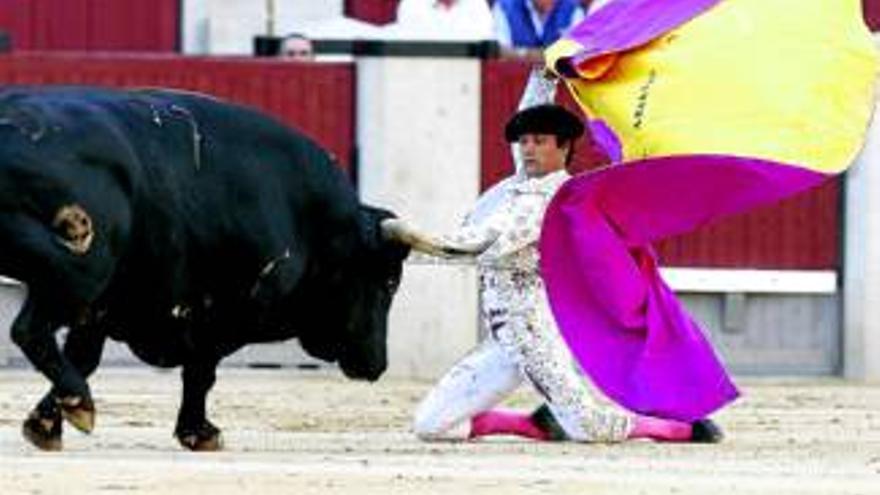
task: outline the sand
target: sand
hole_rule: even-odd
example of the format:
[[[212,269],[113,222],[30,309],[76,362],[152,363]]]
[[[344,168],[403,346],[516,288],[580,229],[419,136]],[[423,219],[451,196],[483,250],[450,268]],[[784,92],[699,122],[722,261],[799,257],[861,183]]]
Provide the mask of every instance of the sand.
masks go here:
[[[96,431],[87,436],[66,427],[64,452],[39,452],[20,437],[20,422],[47,387],[41,377],[29,370],[0,370],[0,495],[125,493],[240,495],[286,493],[306,494],[519,493],[727,495],[736,494],[880,494],[880,387],[829,379],[801,380],[740,380],[745,397],[715,417],[729,436],[725,442],[717,445],[659,444],[641,440],[620,445],[592,445],[530,442],[511,438],[462,443],[422,443],[409,432],[410,412],[431,383],[386,379],[374,384],[348,382],[334,371],[222,369],[210,399],[210,417],[223,430],[227,449],[218,453],[184,452],[171,436],[180,392],[178,373],[136,368],[103,368],[91,381],[98,411]],[[531,408],[535,399],[525,390],[508,405]]]

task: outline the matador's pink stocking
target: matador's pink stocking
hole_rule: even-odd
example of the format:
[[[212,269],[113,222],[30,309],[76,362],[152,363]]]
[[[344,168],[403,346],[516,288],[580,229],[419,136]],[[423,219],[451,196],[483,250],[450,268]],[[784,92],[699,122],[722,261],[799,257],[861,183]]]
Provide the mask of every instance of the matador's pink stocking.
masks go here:
[[[693,427],[690,423],[648,416],[636,415],[634,422],[634,427],[629,434],[628,438],[648,438],[663,441],[676,441],[685,442],[691,440]]]
[[[514,435],[539,440],[548,440],[548,434],[538,427],[529,415],[514,411],[508,411],[497,409],[493,409],[475,415],[471,421],[471,431],[469,439],[493,435]]]

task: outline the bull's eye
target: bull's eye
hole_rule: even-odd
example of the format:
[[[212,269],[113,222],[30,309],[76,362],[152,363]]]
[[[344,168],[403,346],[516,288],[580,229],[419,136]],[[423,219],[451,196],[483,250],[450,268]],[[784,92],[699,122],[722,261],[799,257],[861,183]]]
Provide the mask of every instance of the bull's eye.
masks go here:
[[[395,293],[399,286],[400,278],[396,277],[392,277],[386,280],[386,288],[390,294]]]

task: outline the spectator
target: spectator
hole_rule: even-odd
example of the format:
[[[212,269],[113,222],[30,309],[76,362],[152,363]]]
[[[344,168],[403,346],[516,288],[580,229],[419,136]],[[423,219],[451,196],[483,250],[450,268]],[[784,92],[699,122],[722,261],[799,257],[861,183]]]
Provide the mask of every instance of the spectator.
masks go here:
[[[443,39],[478,40],[493,40],[493,24],[492,15],[486,0],[401,0],[397,10],[397,23],[391,27],[398,37]]]
[[[542,50],[557,40],[569,28],[582,20],[585,14],[579,0],[496,0],[492,10],[495,27],[496,38],[500,45],[503,56],[523,58],[537,62],[542,60]]]
[[[315,57],[313,43],[308,37],[300,33],[291,33],[283,38],[279,52],[279,56],[286,59],[297,61],[313,61]]]

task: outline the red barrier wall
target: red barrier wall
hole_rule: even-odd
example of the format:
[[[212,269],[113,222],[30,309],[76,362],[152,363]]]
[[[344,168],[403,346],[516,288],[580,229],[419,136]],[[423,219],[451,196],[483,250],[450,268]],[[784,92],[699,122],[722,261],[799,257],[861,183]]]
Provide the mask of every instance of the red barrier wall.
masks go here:
[[[163,86],[203,92],[264,110],[290,125],[299,128],[337,156],[343,167],[350,170],[354,147],[353,108],[354,67],[350,64],[302,64],[271,59],[203,58],[187,58],[172,56],[132,56],[65,54],[15,54],[0,57],[0,84],[91,84],[119,87]]]
[[[180,0],[1,0],[0,5],[0,29],[10,32],[14,50],[59,50],[171,52],[177,50],[179,35]]]
[[[761,209],[718,222],[687,235],[668,239],[657,246],[662,263],[667,266],[791,269],[835,269],[839,266],[840,206],[840,181],[833,180],[818,189],[784,201],[777,205]],[[484,96],[482,110],[482,185],[484,189],[511,173],[512,163],[508,146],[503,139],[503,128],[508,117],[515,111],[528,74],[528,67],[517,62],[497,61],[485,61],[482,71],[482,92]],[[564,89],[560,89],[559,102],[572,109],[577,108]]]

